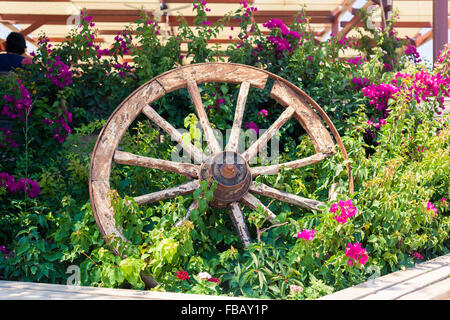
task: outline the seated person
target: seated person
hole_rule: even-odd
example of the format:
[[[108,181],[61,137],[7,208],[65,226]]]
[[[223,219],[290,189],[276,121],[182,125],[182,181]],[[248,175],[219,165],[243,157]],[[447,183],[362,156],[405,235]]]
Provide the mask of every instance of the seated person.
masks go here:
[[[26,57],[22,56],[25,52],[26,48],[26,44],[24,36],[21,33],[11,32],[8,36],[6,40],[6,54],[0,54],[0,72],[7,72],[15,70],[17,68],[21,68],[25,65],[31,63],[31,59]]]

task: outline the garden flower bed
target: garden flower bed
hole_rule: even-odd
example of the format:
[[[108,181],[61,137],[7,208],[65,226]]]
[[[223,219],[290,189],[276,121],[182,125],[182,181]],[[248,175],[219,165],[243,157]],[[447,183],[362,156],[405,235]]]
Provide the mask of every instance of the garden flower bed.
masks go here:
[[[157,36],[159,26],[144,13],[135,26],[126,28],[116,36],[113,48],[102,48],[92,41],[97,37],[94,20],[84,13],[80,23],[59,46],[50,46],[45,35],[41,37],[31,65],[10,75],[0,77],[1,115],[9,118],[14,129],[0,128],[0,279],[65,284],[76,273],[81,285],[114,288],[146,289],[181,293],[279,299],[314,299],[366,281],[368,267],[377,268],[382,275],[449,253],[450,156],[448,118],[433,116],[445,110],[444,102],[450,95],[450,47],[443,50],[432,68],[418,61],[416,52],[397,36],[392,26],[382,30],[368,30],[377,47],[370,47],[367,35],[358,40],[337,36],[315,44],[306,17],[300,12],[291,26],[273,18],[264,25],[272,31],[266,36],[250,19],[249,12],[257,10],[243,1],[240,9],[216,24],[209,24],[206,1],[195,1],[196,33],[182,23],[176,34],[162,44]],[[342,152],[308,167],[283,171],[276,175],[257,177],[258,181],[288,192],[324,203],[318,212],[260,198],[277,216],[272,227],[263,210],[244,209],[244,213],[253,242],[244,249],[226,210],[208,207],[214,188],[204,184],[192,195],[140,206],[130,197],[173,187],[187,181],[185,176],[139,167],[114,165],[111,175],[111,198],[115,220],[128,242],[117,241],[117,256],[100,235],[90,206],[88,186],[90,157],[95,143],[91,138],[99,132],[114,109],[139,86],[160,74],[186,63],[221,62],[226,60],[267,70],[291,82],[309,95],[324,109],[340,133],[350,159],[344,162]],[[175,146],[155,124],[139,116],[122,139],[119,149],[143,156],[170,160]],[[177,90],[152,103],[152,107],[175,127],[186,129],[183,137],[202,149],[207,146],[195,140],[198,121],[186,90]],[[231,84],[206,84],[198,87],[210,122],[223,132],[232,125],[239,86]],[[268,90],[253,89],[249,92],[243,127],[258,134],[279,117],[282,107],[270,97]],[[279,162],[287,162],[312,155],[315,149],[304,130],[288,121],[281,129]],[[240,36],[225,49],[207,47],[206,40],[214,38],[231,20],[239,22]],[[199,199],[198,209],[192,211],[188,222],[180,226],[175,223],[183,218],[193,199]],[[345,164],[352,166],[355,193],[350,193]],[[359,57],[342,58],[348,47],[358,52]],[[182,57],[179,44],[188,40],[188,53]],[[123,62],[123,55],[132,55],[133,63]],[[329,189],[333,186],[335,192],[329,201]]]

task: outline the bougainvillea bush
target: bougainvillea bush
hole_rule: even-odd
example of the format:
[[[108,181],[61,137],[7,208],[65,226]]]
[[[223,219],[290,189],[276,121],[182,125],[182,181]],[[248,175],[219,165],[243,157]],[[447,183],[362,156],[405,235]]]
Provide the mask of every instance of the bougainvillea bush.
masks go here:
[[[242,0],[240,9],[214,24],[208,20],[209,10],[205,1],[195,1],[192,9],[196,13],[194,33],[182,18],[176,34],[160,40],[161,26],[144,13],[134,26],[120,31],[109,49],[95,42],[97,31],[92,17],[84,14],[63,43],[52,47],[44,34],[40,37],[32,65],[0,79],[0,111],[8,126],[0,128],[0,279],[74,284],[72,271],[79,267],[81,285],[145,289],[176,292],[283,299],[313,299],[449,252],[450,147],[448,121],[445,115],[445,98],[450,96],[449,48],[444,49],[433,67],[425,65],[407,40],[398,39],[394,28],[370,30],[359,40],[333,35],[323,42],[315,42],[306,17],[300,10],[290,26],[274,18],[263,24],[270,32],[265,34],[251,21],[251,14],[258,10]],[[115,210],[115,218],[128,242],[117,241],[114,246],[122,255],[116,256],[100,235],[90,206],[88,188],[88,167],[96,136],[113,110],[136,88],[153,77],[183,63],[223,61],[247,64],[273,72],[301,88],[321,105],[339,130],[350,159],[344,163],[341,153],[315,165],[255,179],[279,189],[325,202],[318,213],[268,199],[261,199],[277,216],[273,225],[268,222],[263,211],[245,208],[244,213],[253,241],[247,248],[243,247],[226,210],[217,210],[207,207],[216,186],[204,184],[192,195],[149,205],[137,205],[130,196],[169,188],[185,181],[184,176],[140,167],[114,166],[111,177],[111,203]],[[139,117],[121,140],[121,148],[132,153],[170,160],[174,145],[147,119]],[[231,126],[239,87],[235,85],[208,84],[200,86],[203,102],[211,122],[221,131]],[[193,137],[198,120],[185,90],[178,90],[155,102],[153,107],[176,127],[186,129],[186,139]],[[257,132],[268,127],[279,116],[281,108],[264,90],[251,89],[244,117],[244,128]],[[287,162],[313,154],[314,148],[301,127],[288,123],[281,128],[279,162]],[[227,47],[206,45],[227,25],[240,31]],[[190,220],[178,227],[174,223],[184,217],[193,198],[199,199],[199,209],[192,212]],[[352,167],[355,192],[350,195],[345,163]],[[358,55],[343,59],[347,49],[352,49]],[[328,201],[328,189],[335,188],[335,198]],[[187,42],[187,53],[181,53],[181,44]],[[125,62],[122,57],[131,55],[133,62]]]

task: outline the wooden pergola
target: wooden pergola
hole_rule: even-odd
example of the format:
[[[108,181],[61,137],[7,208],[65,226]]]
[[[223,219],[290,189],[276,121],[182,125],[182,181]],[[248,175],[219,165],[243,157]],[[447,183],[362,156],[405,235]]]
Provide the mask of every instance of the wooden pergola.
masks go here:
[[[324,40],[332,33],[354,37],[358,35],[355,28],[362,27],[361,18],[358,13],[361,3],[364,10],[374,12],[374,26],[384,25],[392,16],[393,12],[398,12],[399,18],[396,27],[401,38],[409,37],[417,47],[434,38],[434,57],[448,41],[449,9],[449,1],[445,0],[247,0],[247,2],[257,7],[258,11],[253,14],[252,18],[262,29],[266,31],[262,24],[269,19],[277,18],[289,23],[294,19],[294,14],[304,7],[312,28],[318,41]],[[156,21],[160,21],[162,37],[174,34],[179,23],[176,16],[181,13],[191,27],[194,23],[194,14],[191,0],[46,0],[0,0],[0,24],[12,31],[21,32],[29,43],[34,43],[41,32],[45,33],[53,43],[64,41],[68,32],[76,23],[80,13],[84,9],[92,16],[100,35],[95,41],[108,48],[114,40],[115,35],[123,29],[125,25],[132,25],[139,17],[141,10],[145,10]],[[209,0],[207,5],[211,10],[207,18],[212,24],[229,12],[240,7],[240,0]],[[228,45],[230,35],[235,39],[239,31],[230,27],[236,24],[235,22],[225,28],[218,38],[210,41],[211,45],[217,44]],[[182,51],[186,50],[187,43],[183,43]]]

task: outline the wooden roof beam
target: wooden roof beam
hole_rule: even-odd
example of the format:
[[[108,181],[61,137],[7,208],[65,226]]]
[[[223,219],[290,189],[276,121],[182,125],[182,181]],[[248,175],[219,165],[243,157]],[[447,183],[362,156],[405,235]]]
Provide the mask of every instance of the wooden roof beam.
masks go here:
[[[395,23],[394,27],[399,28],[432,28],[432,22],[422,21],[399,21]],[[346,27],[350,22],[341,22],[341,26],[342,26]],[[358,24],[352,26],[355,27],[363,27],[363,25],[360,21]],[[448,22],[450,26],[450,19],[448,19]]]
[[[39,20],[33,23],[28,27],[20,32],[21,34],[25,36],[28,35],[38,29],[45,24],[45,21],[43,20]]]
[[[331,17],[332,23],[330,24],[325,25],[324,29],[320,32],[319,37],[321,39],[331,30],[332,33],[336,35],[338,32],[339,24],[339,20],[343,14],[352,9],[352,6],[356,0],[343,0],[340,6],[336,7],[332,12],[331,10]]]
[[[7,28],[12,31],[20,33],[22,31],[16,27],[11,23],[7,21],[2,21],[1,23]],[[24,36],[26,40],[34,44],[36,41],[37,40],[30,37],[27,35],[26,35]]]
[[[343,28],[339,33],[339,35],[344,36],[346,36],[351,30],[352,29],[361,22],[361,17],[360,15],[356,13],[352,19],[348,22],[346,22],[344,26],[343,25],[342,21],[340,25],[344,27]],[[374,5],[374,2],[370,0],[365,3],[365,5],[360,9],[365,10],[367,10],[370,6]]]
[[[40,20],[44,20],[46,25],[66,25],[68,20],[72,16],[68,15],[49,15],[27,14],[0,14],[0,22],[7,22],[17,24],[32,24]],[[97,15],[92,15],[94,22],[99,23],[130,23],[134,22],[140,18],[140,15],[125,14],[115,15],[107,15],[99,14]],[[318,24],[325,23],[331,23],[331,18],[323,16],[312,16],[310,22]],[[263,23],[270,19],[274,18],[274,16],[268,15],[259,15],[254,17],[256,23]],[[281,19],[288,24],[292,23],[294,20],[294,16],[286,15],[280,15],[275,18]],[[176,26],[180,25],[179,18],[175,16],[169,16],[168,19],[171,26]],[[194,16],[184,16],[189,26],[194,26]],[[223,18],[222,16],[209,16],[207,20],[214,23]],[[239,26],[239,21],[232,19],[229,24],[233,26]]]

